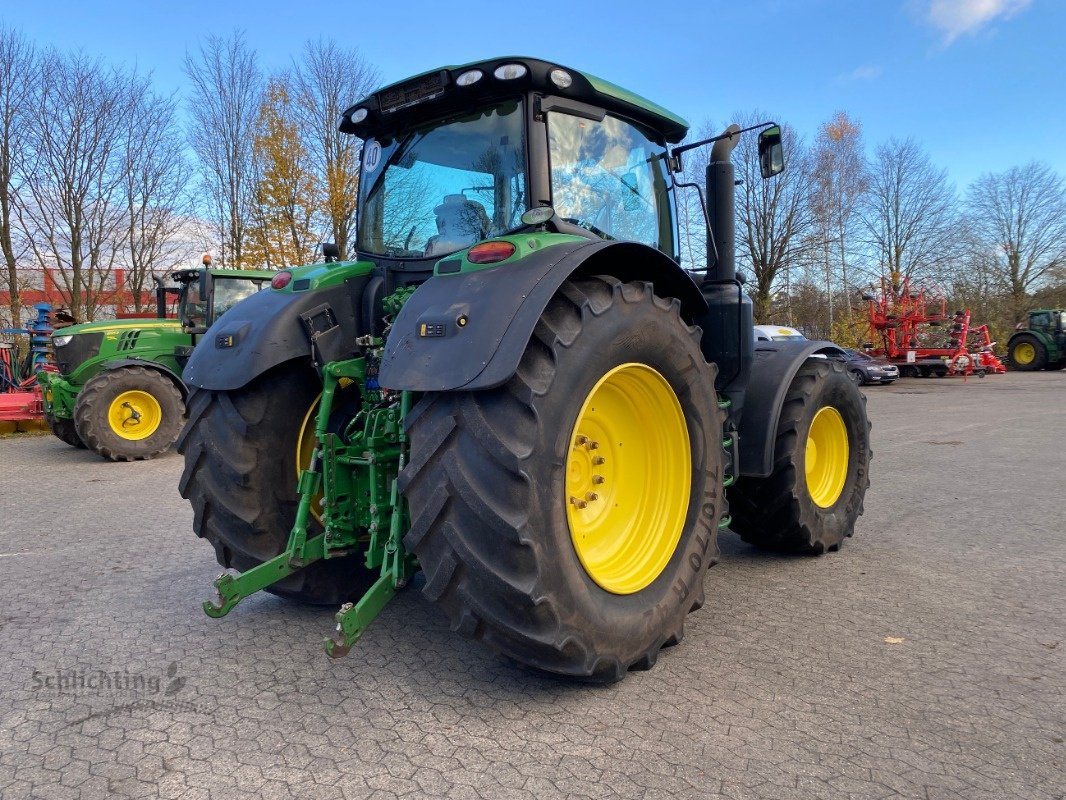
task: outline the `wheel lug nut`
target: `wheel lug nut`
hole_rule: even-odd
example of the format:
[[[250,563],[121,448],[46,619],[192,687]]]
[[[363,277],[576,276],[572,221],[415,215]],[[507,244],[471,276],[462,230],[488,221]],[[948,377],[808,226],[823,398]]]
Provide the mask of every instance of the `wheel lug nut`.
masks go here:
[[[588,492],[586,495],[587,500],[591,502],[598,499],[598,494],[594,492]]]
[[[605,458],[601,456],[597,456],[592,459],[594,465],[601,465],[605,463]]]
[[[589,441],[587,436],[581,435],[576,436],[576,445],[584,445]]]
[[[594,441],[590,441],[588,444],[588,448],[591,450],[596,450],[599,446],[598,442]]]
[[[594,475],[592,478],[592,482],[595,484],[602,484],[605,482],[605,478],[600,475]]]

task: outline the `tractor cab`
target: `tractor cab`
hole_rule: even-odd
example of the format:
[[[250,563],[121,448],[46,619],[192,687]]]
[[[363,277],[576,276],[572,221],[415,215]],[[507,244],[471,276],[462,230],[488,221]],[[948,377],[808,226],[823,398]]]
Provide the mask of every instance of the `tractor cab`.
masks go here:
[[[1030,330],[1037,330],[1046,332],[1053,335],[1063,333],[1066,329],[1066,310],[1060,309],[1044,309],[1030,311],[1027,326]]]
[[[204,333],[214,321],[239,302],[266,287],[276,272],[261,270],[231,270],[193,268],[174,271],[170,277],[181,286],[178,303],[178,316],[184,332],[195,336]]]
[[[364,138],[358,242],[361,257],[410,261],[442,258],[487,239],[514,233],[533,227],[522,219],[528,209],[547,208],[554,211],[544,221],[548,230],[595,240],[622,240],[647,244],[674,258],[677,253],[673,190],[669,175],[667,145],[678,142],[688,130],[685,121],[647,100],[594,77],[530,58],[511,58],[442,69],[378,91],[345,112],[341,130]]]

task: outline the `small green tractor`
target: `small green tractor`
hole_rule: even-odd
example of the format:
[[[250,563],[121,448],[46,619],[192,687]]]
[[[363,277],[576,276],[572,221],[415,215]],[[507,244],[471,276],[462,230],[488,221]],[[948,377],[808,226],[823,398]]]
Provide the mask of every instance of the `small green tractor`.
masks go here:
[[[422,571],[424,596],[442,606],[455,630],[522,664],[579,679],[608,682],[653,665],[661,649],[681,641],[686,615],[704,603],[704,572],[718,557],[717,535],[727,527],[760,548],[813,554],[836,549],[853,531],[869,482],[869,426],[862,396],[827,341],[754,342],[752,307],[734,267],[734,169],[729,156],[743,130],[734,125],[715,138],[678,147],[689,126],[664,108],[596,77],[551,62],[514,56],[435,70],[383,88],[346,110],[340,129],[363,140],[356,249],[353,259],[288,269],[213,325],[187,364],[188,420],[177,443],[186,460],[179,491],[193,504],[195,532],[211,543],[224,570],[203,610],[217,618],[259,589],[309,602],[342,604],[325,648],[334,657],[347,652],[396,591]],[[708,266],[687,270],[680,264],[674,195],[684,151],[712,145],[707,177]],[[762,173],[767,179],[784,169],[779,126],[757,125]]]
[[[1041,309],[1029,311],[1027,324],[1013,333],[1008,342],[1008,361],[1012,370],[1025,371],[1034,371],[1043,369],[1059,370],[1066,366],[1066,309]]]
[[[186,389],[180,375],[198,336],[205,332],[211,323],[236,303],[268,284],[275,272],[194,268],[175,271],[170,275],[176,286],[156,282],[157,319],[127,319],[82,323],[55,331],[51,340],[58,372],[42,372],[37,376],[43,391],[45,418],[53,434],[72,447],[86,448],[118,462],[152,458],[167,450],[176,440],[184,418]],[[177,319],[167,319],[167,296],[177,295]]]

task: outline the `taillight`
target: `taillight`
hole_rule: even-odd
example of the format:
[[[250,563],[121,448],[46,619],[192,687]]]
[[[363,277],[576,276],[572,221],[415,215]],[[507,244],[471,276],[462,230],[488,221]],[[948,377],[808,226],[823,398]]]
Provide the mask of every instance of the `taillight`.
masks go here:
[[[293,277],[291,272],[287,271],[280,271],[271,279],[271,288],[278,290],[282,289],[289,285]]]
[[[505,241],[488,241],[477,244],[469,250],[466,257],[469,262],[475,264],[487,264],[500,262],[512,256],[516,250],[515,244]]]

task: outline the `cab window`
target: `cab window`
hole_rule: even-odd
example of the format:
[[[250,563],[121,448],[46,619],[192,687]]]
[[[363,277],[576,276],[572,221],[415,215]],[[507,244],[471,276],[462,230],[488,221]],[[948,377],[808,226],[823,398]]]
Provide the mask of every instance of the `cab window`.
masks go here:
[[[560,112],[548,114],[548,127],[553,206],[560,217],[605,238],[641,242],[657,248],[673,258],[676,254],[672,216],[672,199],[665,170],[665,146],[648,133],[627,121],[607,115],[599,122]]]
[[[213,283],[214,302],[213,313],[216,320],[240,301],[262,289],[266,279],[227,278],[220,278],[216,276]]]

